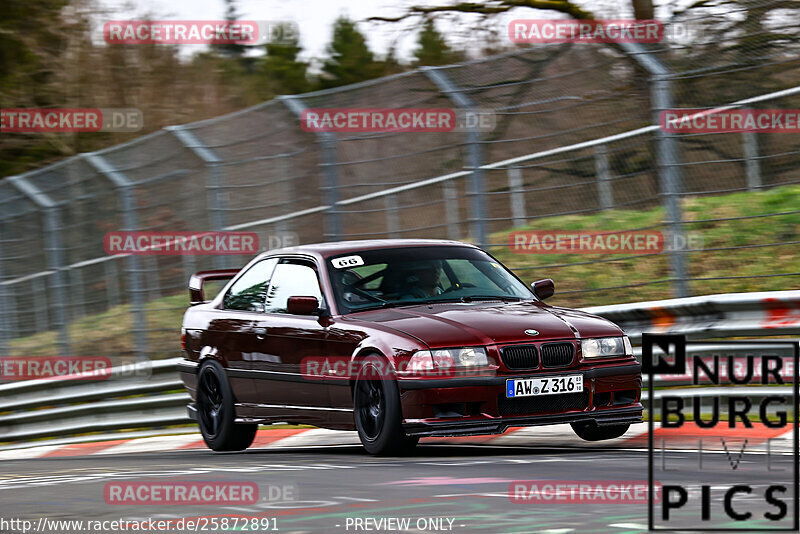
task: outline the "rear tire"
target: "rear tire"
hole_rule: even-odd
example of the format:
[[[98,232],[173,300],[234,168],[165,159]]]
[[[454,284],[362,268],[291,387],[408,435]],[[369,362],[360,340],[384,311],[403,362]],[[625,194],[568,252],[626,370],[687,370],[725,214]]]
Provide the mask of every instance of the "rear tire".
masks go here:
[[[406,436],[402,428],[402,411],[397,383],[393,375],[388,372],[388,361],[377,356],[368,356],[361,361],[358,374],[354,385],[354,417],[360,441],[368,453],[374,455],[401,455],[410,454],[415,448],[419,438]]]
[[[254,440],[258,424],[235,424],[235,416],[234,395],[226,376],[224,368],[217,361],[209,360],[202,364],[198,373],[196,401],[198,417],[198,423],[204,440],[208,447],[215,451],[241,451],[250,446]]]
[[[622,436],[629,428],[629,424],[608,425],[602,426],[597,425],[592,422],[583,422],[579,423],[570,423],[574,431],[581,439],[588,441],[599,441],[617,438]]]

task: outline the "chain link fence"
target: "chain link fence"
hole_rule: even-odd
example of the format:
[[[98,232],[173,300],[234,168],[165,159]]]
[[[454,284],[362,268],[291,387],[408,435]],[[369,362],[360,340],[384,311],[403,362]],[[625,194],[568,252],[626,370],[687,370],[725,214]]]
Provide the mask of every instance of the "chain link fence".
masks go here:
[[[667,133],[658,127],[659,111],[671,108],[710,108],[734,103],[742,107],[800,109],[800,55],[793,41],[779,46],[733,16],[730,28],[697,9],[698,14],[673,18],[666,31],[687,25],[697,32],[691,48],[672,41],[658,46],[581,44],[539,45],[465,64],[416,70],[347,87],[280,98],[233,114],[188,125],[170,127],[120,146],[78,156],[30,173],[0,180],[0,355],[102,354],[142,359],[177,356],[180,318],[189,300],[185,288],[190,272],[243,265],[248,256],[108,256],[102,243],[107,231],[245,231],[258,233],[263,249],[289,233],[301,244],[329,240],[414,237],[459,239],[479,244],[509,265],[525,280],[551,277],[557,282],[554,303],[571,306],[625,302],[719,292],[785,289],[796,283],[800,216],[800,142],[797,135],[782,133]],[[485,132],[312,133],[301,128],[299,117],[306,108],[444,108],[491,111],[497,119],[493,130]],[[509,249],[509,231],[523,229],[615,231],[661,230],[672,245],[650,254],[515,254]]]

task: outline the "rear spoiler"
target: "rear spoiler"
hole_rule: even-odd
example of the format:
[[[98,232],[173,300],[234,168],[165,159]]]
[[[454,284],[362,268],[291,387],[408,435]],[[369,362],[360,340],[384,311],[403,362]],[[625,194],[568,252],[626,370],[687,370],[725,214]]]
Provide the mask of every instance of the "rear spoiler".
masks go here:
[[[240,269],[223,269],[219,270],[214,270],[197,272],[191,276],[189,281],[190,303],[193,306],[207,302],[204,295],[203,287],[206,281],[231,279],[239,273]]]

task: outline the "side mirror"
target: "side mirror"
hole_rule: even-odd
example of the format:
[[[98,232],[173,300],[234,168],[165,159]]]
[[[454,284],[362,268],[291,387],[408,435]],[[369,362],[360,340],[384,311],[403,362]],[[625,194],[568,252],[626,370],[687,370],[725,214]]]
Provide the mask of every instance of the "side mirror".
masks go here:
[[[288,298],[287,303],[287,313],[298,315],[313,315],[319,308],[319,302],[317,298],[313,296],[293,296]]]
[[[533,282],[531,285],[534,295],[540,300],[544,300],[552,296],[555,292],[554,287],[554,283],[552,279],[544,279]]]

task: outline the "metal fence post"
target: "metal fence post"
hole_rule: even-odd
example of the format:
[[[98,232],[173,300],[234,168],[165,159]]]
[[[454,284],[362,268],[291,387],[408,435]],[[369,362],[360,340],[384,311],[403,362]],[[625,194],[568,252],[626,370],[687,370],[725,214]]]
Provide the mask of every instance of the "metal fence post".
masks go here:
[[[72,312],[73,320],[82,317],[86,315],[84,290],[82,273],[79,266],[75,268],[69,268],[67,272],[70,285],[74,295]]]
[[[399,237],[399,222],[398,205],[396,195],[386,195],[384,199],[386,214],[387,233],[390,238],[394,238]]]
[[[525,201],[522,174],[522,170],[518,167],[514,166],[507,169],[510,197],[510,204],[513,226],[516,227],[524,226],[527,222]]]
[[[468,167],[472,170],[468,195],[471,199],[471,213],[469,218],[471,230],[474,238],[479,246],[484,246],[488,245],[486,238],[485,203],[484,199],[485,191],[483,164],[483,152],[480,133],[473,128],[467,128],[466,139],[468,154]],[[470,98],[444,74],[443,69],[438,67],[424,67],[420,69],[461,111],[468,113],[475,113],[475,107]]]
[[[224,162],[212,149],[207,146],[192,132],[184,126],[170,126],[163,129],[174,135],[182,145],[188,149],[204,163],[208,173],[206,185],[209,209],[211,216],[210,224],[212,229],[219,232],[224,231],[227,225],[224,184],[222,169]],[[225,268],[230,259],[222,255],[214,255],[212,262],[216,268]]]
[[[5,273],[5,262],[7,257],[11,258],[11,253],[6,250],[7,256],[3,254],[5,242],[3,232],[6,227],[6,223],[7,211],[6,216],[0,219],[0,357],[9,355],[10,351],[10,343],[14,331],[12,322],[16,317],[15,309],[11,306],[12,299],[15,299],[15,295],[10,294],[11,285],[7,283]],[[4,204],[9,201],[3,199]]]
[[[185,280],[189,280],[192,275],[197,272],[196,259],[195,255],[182,255],[181,258],[182,268],[183,268]]]
[[[443,191],[443,195],[445,206],[445,214],[448,238],[452,240],[461,240],[459,224],[459,214],[458,193],[454,180],[446,180],[442,183]]]
[[[613,193],[611,183],[611,176],[608,155],[608,150],[606,145],[598,145],[595,149],[595,166],[597,177],[597,187],[600,209],[604,211],[610,210],[613,206]]]
[[[35,204],[41,208],[46,238],[45,250],[49,267],[53,272],[53,323],[58,331],[58,353],[62,356],[70,356],[69,327],[66,307],[72,303],[66,297],[65,289],[67,285],[64,281],[64,262],[63,247],[61,239],[61,223],[58,210],[58,206],[55,202],[22,176],[9,176],[8,181]]]
[[[43,222],[46,238],[46,251],[49,267],[53,272],[52,284],[54,324],[59,334],[57,344],[59,348],[59,355],[68,356],[71,352],[68,320],[66,307],[72,304],[66,296],[66,284],[64,278],[63,246],[61,236],[62,227],[57,204],[23,176],[8,177],[8,181],[38,206],[43,211]]]
[[[328,211],[327,236],[333,241],[338,240],[341,235],[341,220],[338,208],[339,195],[338,186],[339,181],[338,176],[338,165],[336,155],[337,150],[336,145],[336,136],[328,132],[322,132],[320,136],[322,140],[322,156],[323,160],[322,165],[325,172],[325,184],[322,188],[324,192],[327,205],[330,206]]]
[[[285,200],[285,204],[288,209],[292,211],[295,199],[293,183],[289,179],[289,167],[285,161],[288,156],[282,156],[277,159],[276,165],[279,170],[279,190],[281,195]],[[281,220],[274,225],[275,231],[277,235],[282,241],[291,229],[289,220]],[[268,241],[267,247],[270,246]]]
[[[143,259],[142,265],[147,274],[144,279],[146,282],[146,288],[145,288],[150,300],[156,300],[162,297],[161,292],[160,276],[161,272],[158,266],[158,256],[148,256]]]
[[[667,216],[667,224],[670,230],[670,262],[674,278],[673,292],[676,297],[684,297],[689,296],[685,255],[682,249],[683,245],[686,241],[683,237],[682,214],[680,199],[682,188],[679,164],[678,145],[676,138],[672,133],[668,133],[659,128],[656,133],[657,141],[658,163],[662,194],[664,199]],[[673,105],[671,79],[666,75],[659,75],[652,80],[655,109],[655,121],[659,120],[658,116],[660,111],[671,109]]]
[[[320,165],[323,169],[324,180],[320,188],[323,192],[324,202],[328,205],[326,227],[324,232],[325,237],[335,241],[341,236],[341,222],[338,208],[339,196],[338,185],[339,187],[338,167],[336,155],[337,150],[335,134],[328,132],[317,132],[316,135],[321,145],[321,161]],[[306,106],[303,102],[292,95],[279,97],[291,112],[301,119]]]
[[[756,133],[751,131],[745,131],[742,135],[746,172],[747,187],[749,191],[759,190],[762,186],[762,179],[760,167],[758,140]]]
[[[333,241],[338,240],[341,235],[341,220],[338,208],[339,196],[339,182],[337,156],[337,140],[335,134],[328,132],[317,132],[316,135],[321,145],[321,166],[323,170],[324,178],[321,188],[324,194],[324,201],[328,205],[325,237]],[[302,120],[302,113],[306,108],[305,104],[294,95],[287,95],[278,97],[297,118]]]
[[[17,306],[17,297],[16,284],[6,283],[4,284],[6,292],[5,305],[8,306],[5,323],[6,324],[7,340],[9,344],[15,333],[19,332],[19,326],[21,321],[18,315]]]
[[[63,248],[61,236],[61,227],[60,214],[56,208],[50,208],[46,210],[45,219],[50,261],[50,266],[53,271],[53,306],[55,318],[54,323],[60,334],[59,345],[59,353],[63,356],[71,354],[67,306],[71,303],[66,298],[68,289],[65,279]]]
[[[3,265],[4,263],[2,234],[0,232],[0,357],[10,354],[10,343],[12,332],[10,325],[11,314],[12,310],[9,304],[8,285],[5,281]]]
[[[137,358],[141,360],[148,360],[146,319],[144,312],[143,292],[145,291],[142,284],[140,262],[137,255],[132,254],[127,257],[128,290],[133,314],[133,332]],[[97,153],[89,153],[82,155],[99,173],[112,182],[117,189],[123,214],[124,231],[136,231],[139,227],[133,192],[134,183]]]
[[[118,279],[119,276],[115,259],[104,261],[104,268],[106,280],[106,284],[107,308],[110,309],[115,306],[122,304],[120,300],[119,280]]]
[[[673,292],[676,297],[684,297],[689,295],[686,265],[682,244],[687,242],[683,237],[682,218],[680,199],[682,192],[678,143],[673,134],[658,128],[655,132],[660,188],[667,217],[666,223],[669,230],[669,238],[665,240],[669,245],[670,265],[674,279]],[[647,49],[637,43],[618,43],[629,55],[651,74],[650,87],[654,118],[654,124],[660,124],[660,112],[674,107],[671,71],[665,66]]]
[[[9,342],[14,333],[18,331],[21,320],[18,315],[17,304],[17,297],[16,284],[5,284],[7,293],[6,294],[7,298],[6,303],[8,306],[8,311],[6,323],[8,328],[7,332],[9,332],[8,340]]]
[[[36,277],[31,280],[32,290],[35,300],[34,306],[33,307],[35,315],[34,321],[36,325],[36,332],[43,332],[47,331],[49,327],[48,314],[47,297],[46,286],[41,277]]]

